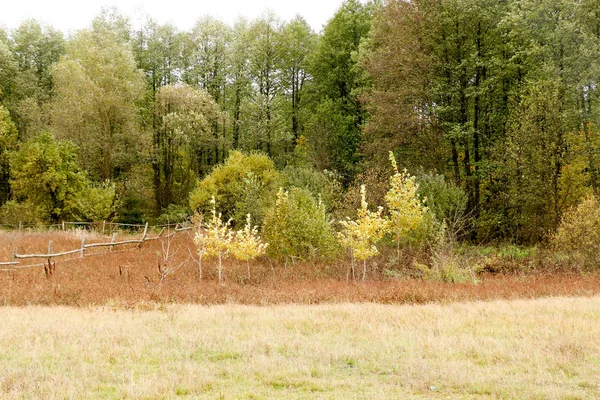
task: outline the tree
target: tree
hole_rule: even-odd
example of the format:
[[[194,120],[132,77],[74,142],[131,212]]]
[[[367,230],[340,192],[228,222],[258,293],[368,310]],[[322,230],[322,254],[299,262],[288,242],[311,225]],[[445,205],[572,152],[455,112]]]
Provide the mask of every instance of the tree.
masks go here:
[[[59,139],[71,140],[77,145],[81,164],[95,180],[114,179],[131,169],[148,147],[146,135],[140,129],[139,120],[136,103],[141,100],[143,85],[142,75],[136,67],[130,47],[119,35],[119,30],[99,29],[90,31],[86,30],[78,32],[70,42],[65,56],[54,66],[52,74],[55,81],[55,95],[51,103],[52,117],[52,128]]]
[[[4,204],[9,199],[10,191],[10,186],[9,182],[10,174],[10,152],[14,150],[16,146],[18,133],[15,125],[11,119],[8,111],[0,102],[0,205]]]
[[[359,100],[359,95],[364,85],[361,72],[357,64],[358,53],[361,42],[369,32],[374,5],[370,3],[363,5],[359,0],[346,0],[330,21],[329,20],[319,41],[309,70],[313,78],[319,101],[318,111],[325,111],[324,115],[320,113],[315,114],[312,130],[307,136],[312,143],[318,141],[321,135],[329,131],[319,129],[321,124],[332,119],[338,122],[339,126],[328,133],[325,145],[318,150],[325,150],[325,155],[319,157],[329,159],[325,168],[334,169],[343,174],[346,184],[350,182],[359,159],[358,148],[361,138],[361,126],[365,120],[366,114]]]
[[[14,195],[17,200],[30,202],[41,208],[54,224],[72,213],[74,200],[86,185],[86,179],[84,174],[80,169],[77,163],[76,149],[71,143],[56,141],[52,135],[47,132],[29,141],[22,143],[18,150],[12,156],[10,165],[11,169],[11,178],[10,182]]]
[[[216,203],[214,195],[211,200],[212,207],[211,211],[212,215],[211,219],[206,222],[206,225],[198,228],[194,238],[196,245],[198,246],[199,254],[201,260],[205,257],[216,257],[218,260],[217,269],[218,267],[218,282],[222,283],[223,265],[223,260],[230,255],[233,238],[231,228],[231,220],[224,222],[221,213],[217,214],[216,209]],[[199,222],[201,219],[197,219]]]
[[[269,244],[264,242],[258,234],[258,226],[252,226],[251,214],[248,213],[245,227],[241,230],[237,231],[231,247],[231,251],[235,258],[242,261],[246,261],[248,275],[248,279],[250,279],[250,266],[249,261],[257,258],[264,254]]]
[[[391,162],[394,169],[394,173],[390,180],[390,188],[385,198],[390,214],[390,222],[389,226],[390,230],[395,236],[397,244],[397,256],[400,260],[400,247],[401,241],[424,224],[428,209],[422,204],[421,200],[418,196],[418,185],[415,177],[408,174],[406,170],[402,172],[399,171],[393,152],[390,151],[389,156]]]
[[[188,201],[189,194],[196,178],[213,165],[206,161],[218,161],[219,157],[209,157],[209,153],[224,153],[230,145],[221,134],[220,123],[222,119],[222,112],[211,96],[206,91],[185,85],[168,85],[160,88],[156,94],[154,115],[155,125],[153,137],[153,153],[154,186],[157,208],[162,209],[173,203],[181,204]]]
[[[356,220],[347,219],[340,221],[342,229],[339,235],[342,245],[346,248],[350,249],[351,255],[351,268],[348,272],[347,279],[348,281],[351,270],[353,281],[355,278],[355,260],[363,260],[363,273],[362,280],[365,281],[367,271],[366,260],[378,254],[378,250],[376,244],[385,234],[387,229],[388,223],[382,216],[382,207],[378,208],[377,212],[369,211],[366,199],[366,190],[365,185],[361,185],[361,206]]]

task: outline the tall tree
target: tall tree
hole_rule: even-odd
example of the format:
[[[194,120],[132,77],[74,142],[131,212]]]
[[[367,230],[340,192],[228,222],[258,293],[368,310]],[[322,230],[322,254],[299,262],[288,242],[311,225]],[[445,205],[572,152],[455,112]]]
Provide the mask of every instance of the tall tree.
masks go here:
[[[66,55],[53,68],[53,77],[55,81],[55,96],[52,102],[52,127],[58,138],[70,140],[77,145],[82,166],[97,180],[115,179],[131,168],[133,164],[140,161],[140,156],[147,147],[145,135],[140,131],[139,118],[136,105],[141,99],[143,91],[143,78],[141,72],[137,69],[129,43],[120,35],[119,30],[98,28],[97,30],[84,30],[77,33],[68,46]]]

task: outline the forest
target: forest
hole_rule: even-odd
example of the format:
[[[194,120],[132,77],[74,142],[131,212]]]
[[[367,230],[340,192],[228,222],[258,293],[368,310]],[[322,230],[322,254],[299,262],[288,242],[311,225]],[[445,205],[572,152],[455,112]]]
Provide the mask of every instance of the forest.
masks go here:
[[[550,240],[568,242],[576,231],[586,237],[600,225],[596,196],[600,182],[600,4],[595,0],[403,0],[371,1],[345,0],[319,33],[300,16],[286,22],[267,10],[256,20],[239,19],[231,26],[211,17],[201,17],[190,31],[147,19],[139,29],[115,9],[105,8],[85,29],[67,36],[52,27],[30,19],[13,30],[0,29],[0,224],[42,224],[63,221],[178,222],[215,208],[241,228],[248,215],[274,243],[277,239],[269,230],[284,231],[307,219],[318,225],[301,228],[312,235],[310,246],[288,250],[301,256],[331,244],[327,232],[344,228],[338,221],[370,213],[383,215],[405,207],[430,215],[424,219],[460,242],[534,244]],[[394,207],[388,194],[395,176],[407,202]],[[418,240],[416,229],[400,228],[392,235],[405,243]],[[292,234],[280,249],[303,243]],[[290,226],[283,226],[281,211],[288,214]]]

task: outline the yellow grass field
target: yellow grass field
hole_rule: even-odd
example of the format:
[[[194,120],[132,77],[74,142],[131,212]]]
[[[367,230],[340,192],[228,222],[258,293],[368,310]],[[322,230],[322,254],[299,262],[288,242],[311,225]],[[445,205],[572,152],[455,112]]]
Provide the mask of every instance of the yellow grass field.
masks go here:
[[[293,305],[262,307],[236,305],[202,306],[143,303],[130,310],[115,304],[102,307],[0,307],[0,399],[38,398],[51,399],[118,398],[139,399],[201,398],[244,399],[411,399],[600,399],[600,297],[582,297],[427,305],[397,305],[353,304],[305,306]]]

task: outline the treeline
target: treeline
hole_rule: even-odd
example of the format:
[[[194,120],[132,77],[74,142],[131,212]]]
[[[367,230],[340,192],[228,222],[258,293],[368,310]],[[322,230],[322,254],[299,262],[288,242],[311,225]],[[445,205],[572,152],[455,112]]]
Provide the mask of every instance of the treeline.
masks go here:
[[[440,217],[462,238],[476,241],[509,240],[521,243],[542,240],[559,225],[563,213],[587,195],[596,193],[599,184],[598,85],[600,74],[600,4],[593,0],[483,0],[432,0],[368,2],[345,0],[320,33],[315,33],[301,16],[285,22],[269,12],[253,21],[240,19],[231,26],[206,16],[187,32],[148,19],[140,29],[132,29],[128,20],[114,10],[104,10],[87,28],[67,38],[53,28],[29,20],[12,32],[0,31],[0,205],[0,219],[59,220],[71,215],[86,220],[116,218],[129,222],[152,218],[175,219],[184,217],[207,198],[198,199],[198,193],[215,194],[218,201],[232,202],[231,215],[243,216],[263,182],[254,175],[238,176],[231,182],[239,198],[228,199],[210,189],[213,169],[227,160],[232,150],[265,153],[285,179],[276,182],[285,188],[300,187],[326,202],[327,212],[339,218],[360,207],[359,185],[366,184],[370,204],[384,207],[390,173],[388,151],[394,151],[400,168],[407,168],[428,193],[429,208],[439,208]]]

